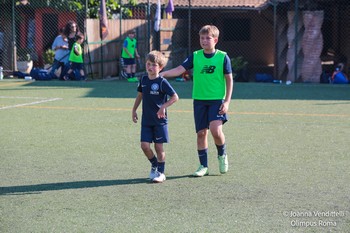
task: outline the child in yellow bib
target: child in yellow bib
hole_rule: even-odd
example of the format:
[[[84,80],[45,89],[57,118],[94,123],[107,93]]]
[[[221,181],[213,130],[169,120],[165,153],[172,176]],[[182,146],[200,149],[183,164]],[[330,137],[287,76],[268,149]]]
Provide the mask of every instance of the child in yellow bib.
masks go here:
[[[64,80],[68,80],[71,78],[69,78],[72,72],[74,71],[76,80],[85,80],[84,68],[83,59],[83,51],[81,45],[82,44],[84,40],[84,36],[83,34],[79,32],[76,36],[77,40],[73,45],[69,58],[70,66],[69,70],[68,70],[66,75],[64,76]],[[79,76],[81,77],[76,77]]]
[[[226,53],[215,48],[219,37],[219,30],[216,26],[210,25],[205,25],[199,30],[200,44],[202,49],[194,52],[179,66],[173,69],[159,73],[163,77],[176,77],[188,70],[193,69],[193,89],[192,94],[195,125],[197,136],[197,149],[200,165],[198,169],[192,175],[196,177],[201,177],[209,174],[208,165],[208,131],[210,131],[217,149],[220,174],[225,174],[228,170],[228,157],[226,151],[225,136],[222,129],[224,124],[228,119],[227,115],[233,90],[233,84],[232,69],[230,59]]]

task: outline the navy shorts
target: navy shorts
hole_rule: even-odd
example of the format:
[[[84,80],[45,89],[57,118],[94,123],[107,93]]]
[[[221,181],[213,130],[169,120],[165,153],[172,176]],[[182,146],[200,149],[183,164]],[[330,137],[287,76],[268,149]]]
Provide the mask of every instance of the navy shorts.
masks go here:
[[[164,125],[154,126],[142,126],[141,129],[141,142],[146,142],[153,143],[151,142],[158,143],[169,143],[168,128],[167,124]]]
[[[76,70],[74,69],[80,70],[84,69],[84,65],[85,64],[81,63],[72,62],[71,65],[71,69]]]
[[[193,102],[194,116],[196,132],[198,133],[200,130],[205,129],[209,129],[209,125],[211,121],[218,120],[222,120],[223,124],[228,120],[228,118],[226,114],[219,114],[219,110],[221,105],[223,102],[223,100],[194,100]]]
[[[136,62],[135,58],[122,58],[123,60],[124,65],[132,65],[136,64]]]

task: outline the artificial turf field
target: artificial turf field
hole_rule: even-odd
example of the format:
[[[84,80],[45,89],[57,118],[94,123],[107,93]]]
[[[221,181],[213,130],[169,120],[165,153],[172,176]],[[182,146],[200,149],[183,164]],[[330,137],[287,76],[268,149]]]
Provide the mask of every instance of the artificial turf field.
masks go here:
[[[55,81],[27,82],[20,80],[5,80],[0,82],[0,232],[220,232],[350,232],[350,85],[295,84],[289,85],[258,83],[236,83],[229,114],[230,120],[224,125],[230,166],[228,174],[220,175],[213,140],[209,138],[209,176],[201,178],[188,177],[198,168],[191,96],[191,82],[170,82],[178,92],[180,100],[169,108],[169,127],[171,142],[165,146],[167,180],[161,184],[152,184],[147,180],[150,165],[140,149],[139,142],[140,123],[134,124],[131,120],[131,110],[136,94],[136,84],[118,80],[114,81],[64,82]]]

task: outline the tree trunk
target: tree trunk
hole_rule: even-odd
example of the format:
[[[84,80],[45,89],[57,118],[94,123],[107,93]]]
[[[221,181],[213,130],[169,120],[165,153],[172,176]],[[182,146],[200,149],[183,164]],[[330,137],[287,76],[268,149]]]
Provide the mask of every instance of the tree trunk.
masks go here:
[[[322,68],[320,56],[322,51],[323,45],[323,39],[321,29],[323,21],[324,15],[324,11],[304,11],[303,15],[305,30],[302,41],[302,47],[304,55],[304,58],[301,72],[302,78],[304,82],[311,82],[316,83],[320,82],[320,76],[322,72]]]

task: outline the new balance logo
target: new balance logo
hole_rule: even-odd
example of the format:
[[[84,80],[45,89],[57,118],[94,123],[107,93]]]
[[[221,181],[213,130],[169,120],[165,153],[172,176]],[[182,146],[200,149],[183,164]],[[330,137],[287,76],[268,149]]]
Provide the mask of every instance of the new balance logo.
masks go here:
[[[200,73],[205,73],[210,74],[214,72],[216,67],[215,66],[211,66],[205,65],[201,71]]]

